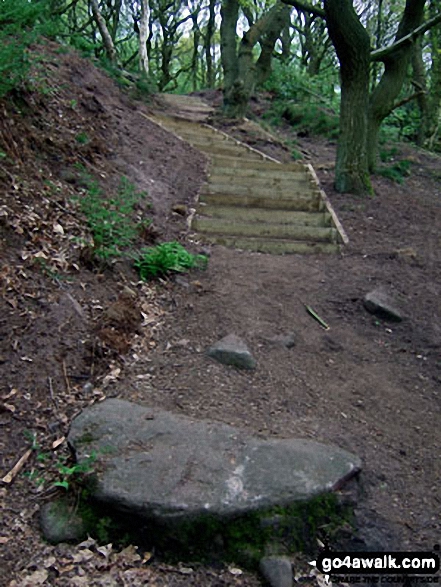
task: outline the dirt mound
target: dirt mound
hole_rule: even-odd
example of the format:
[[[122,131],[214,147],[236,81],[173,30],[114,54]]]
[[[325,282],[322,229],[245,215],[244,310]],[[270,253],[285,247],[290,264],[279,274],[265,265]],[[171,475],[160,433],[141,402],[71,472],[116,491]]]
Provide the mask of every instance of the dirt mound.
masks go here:
[[[358,515],[365,529],[364,541],[385,546],[396,543],[407,549],[432,549],[441,534],[440,470],[441,430],[441,314],[439,158],[413,151],[411,175],[402,186],[384,179],[376,180],[376,197],[368,200],[332,192],[332,166],[335,146],[316,139],[302,139],[299,146],[314,165],[351,241],[340,256],[276,257],[212,247],[208,270],[162,283],[140,284],[129,262],[119,261],[110,267],[90,265],[83,248],[91,238],[77,201],[91,175],[105,194],[116,192],[123,176],[148,195],[135,210],[138,218],[152,217],[156,229],[142,237],[169,240],[186,236],[185,207],[191,204],[204,177],[205,161],[201,154],[144,118],[151,107],[129,99],[106,75],[75,54],[48,43],[33,78],[34,89],[1,104],[0,139],[0,215],[2,296],[0,302],[2,386],[0,405],[2,477],[25,455],[24,474],[0,488],[0,502],[3,509],[1,585],[21,585],[23,577],[53,585],[99,585],[104,578],[126,586],[148,580],[157,585],[259,585],[258,578],[235,569],[163,565],[150,554],[99,548],[93,541],[79,547],[43,545],[36,516],[41,503],[54,495],[53,481],[71,481],[62,465],[70,464],[63,439],[73,416],[85,406],[110,395],[198,417],[210,418],[267,436],[308,438],[335,443],[360,455],[364,463],[362,482],[365,496]],[[257,370],[245,373],[214,363],[204,352],[214,341],[233,332],[245,339],[258,361]],[[384,285],[401,303],[409,319],[393,326],[368,314],[361,303],[365,293]],[[296,346],[282,349],[270,340],[293,332]],[[331,327],[326,333],[304,309],[309,304]],[[273,156],[287,153],[276,141],[268,146]]]

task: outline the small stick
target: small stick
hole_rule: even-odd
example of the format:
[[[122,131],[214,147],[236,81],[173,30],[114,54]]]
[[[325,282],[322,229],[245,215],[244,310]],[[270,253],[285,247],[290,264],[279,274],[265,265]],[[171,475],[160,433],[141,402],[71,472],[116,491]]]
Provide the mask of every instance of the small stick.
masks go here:
[[[66,387],[69,394],[70,396],[71,392],[70,384],[67,372],[66,364],[64,360],[63,360],[62,364],[64,377],[65,379]]]
[[[305,307],[308,313],[326,330],[329,330],[330,328],[328,324],[309,306],[305,304]]]
[[[52,382],[52,378],[50,377],[48,377],[48,385],[52,402],[54,406],[54,410],[56,415],[58,414],[58,407],[54,394]]]
[[[2,483],[10,484],[15,478],[21,470],[31,455],[34,449],[28,449],[11,470],[2,479]]]

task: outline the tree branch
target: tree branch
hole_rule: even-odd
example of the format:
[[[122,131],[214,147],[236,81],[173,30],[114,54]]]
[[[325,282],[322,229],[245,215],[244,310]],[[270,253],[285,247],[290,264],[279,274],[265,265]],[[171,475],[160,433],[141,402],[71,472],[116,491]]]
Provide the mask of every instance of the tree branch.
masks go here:
[[[413,94],[399,101],[394,104],[393,109],[394,110],[412,101],[417,98],[421,95],[427,93],[423,90],[419,90]]]
[[[280,0],[285,4],[292,6],[301,11],[309,13],[321,18],[325,18],[325,11],[317,6],[313,6],[301,0]]]
[[[371,61],[382,61],[388,57],[394,52],[398,50],[407,43],[411,43],[419,36],[423,34],[441,22],[441,12],[421,25],[408,34],[398,40],[387,47],[378,49],[371,52]]]

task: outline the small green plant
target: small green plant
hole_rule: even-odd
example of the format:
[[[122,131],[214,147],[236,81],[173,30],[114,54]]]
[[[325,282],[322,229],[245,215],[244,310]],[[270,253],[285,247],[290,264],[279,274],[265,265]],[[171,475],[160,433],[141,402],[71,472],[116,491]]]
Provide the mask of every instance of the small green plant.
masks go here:
[[[78,133],[75,137],[75,139],[78,143],[83,145],[88,143],[90,139],[89,138],[86,132],[80,132],[82,133]]]
[[[35,467],[30,471],[24,473],[24,476],[28,478],[36,487],[40,491],[47,487],[59,487],[68,491],[74,486],[82,486],[85,477],[93,472],[97,456],[97,452],[92,452],[90,456],[81,463],[72,463],[72,456],[68,454],[61,456],[54,451],[43,451],[35,432],[24,430],[24,436],[30,444],[30,448],[36,455],[35,459],[36,463]]]
[[[134,266],[137,269],[141,279],[145,281],[151,278],[159,277],[167,274],[171,272],[185,272],[193,268],[205,268],[207,264],[207,257],[204,255],[195,255],[190,253],[179,243],[174,241],[160,244],[153,247],[145,248],[141,250],[139,256],[135,259]]]
[[[146,197],[146,192],[137,192],[135,187],[127,178],[122,177],[117,194],[108,199],[104,197],[102,190],[98,182],[92,178],[88,178],[86,192],[80,201],[81,210],[85,215],[92,234],[95,255],[102,260],[107,260],[111,258],[120,256],[124,250],[131,246],[139,233],[139,224],[133,219],[134,209],[137,202]]]
[[[57,470],[60,476],[60,480],[54,482],[52,486],[64,488],[67,492],[73,484],[78,484],[82,476],[89,474],[93,472],[93,466],[96,460],[96,454],[94,451],[90,456],[81,463],[77,463],[70,466],[66,464],[66,459],[60,459],[57,463]]]
[[[377,172],[378,174],[391,180],[399,184],[403,184],[406,178],[410,176],[411,172],[410,170],[412,163],[411,161],[405,159],[401,160],[397,160],[392,163],[392,165],[381,167]]]

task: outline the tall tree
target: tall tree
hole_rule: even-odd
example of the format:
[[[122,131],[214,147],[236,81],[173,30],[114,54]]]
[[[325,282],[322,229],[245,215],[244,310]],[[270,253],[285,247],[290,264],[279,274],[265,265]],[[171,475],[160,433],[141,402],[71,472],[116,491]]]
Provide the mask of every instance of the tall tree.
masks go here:
[[[306,4],[301,0],[281,0],[286,3],[311,12],[326,19],[328,30],[340,63],[341,89],[340,118],[340,134],[338,143],[335,180],[335,187],[339,192],[371,193],[370,172],[374,167],[376,158],[379,128],[383,120],[395,107],[395,102],[405,79],[415,40],[421,35],[441,21],[441,14],[437,14],[424,24],[420,24],[423,16],[425,0],[407,0],[394,41],[390,46],[371,51],[369,34],[363,25],[352,4],[352,0],[324,0],[324,9]],[[384,73],[369,97],[370,66],[373,61],[381,61],[384,65]]]
[[[147,48],[147,43],[149,35],[149,31],[150,11],[148,0],[140,0],[141,4],[141,11],[139,25],[139,67],[142,73],[148,74],[149,70],[149,60]]]
[[[275,5],[265,12],[255,23],[251,14],[247,17],[251,27],[244,34],[238,45],[236,31],[239,14],[239,0],[223,0],[221,14],[222,18],[221,31],[221,51],[224,74],[224,110],[227,116],[240,118],[246,114],[249,101],[254,92],[256,84],[266,79],[270,73],[271,59],[275,44],[281,33],[289,21],[291,9],[278,0]],[[260,46],[260,55],[256,61],[253,52],[258,42]]]
[[[341,88],[340,121],[340,138],[338,143],[335,178],[335,188],[341,192],[363,193],[371,191],[367,160],[367,116],[369,101],[370,60],[370,37],[361,23],[350,1],[346,0],[325,0],[325,15],[330,37],[334,45],[340,64]]]
[[[117,54],[113,40],[108,28],[105,20],[102,14],[97,0],[90,0],[91,2],[92,12],[101,36],[106,53],[110,62],[115,64],[117,60]]]
[[[425,0],[407,0],[399,26],[395,37],[395,41],[388,51],[377,52],[377,58],[384,63],[384,72],[379,82],[371,93],[368,114],[368,127],[367,146],[369,171],[374,171],[375,167],[378,148],[378,137],[381,123],[395,109],[395,102],[402,88],[407,75],[414,48],[414,39],[410,39],[409,42],[399,43],[399,41],[412,33],[415,29],[421,25],[424,13]]]

